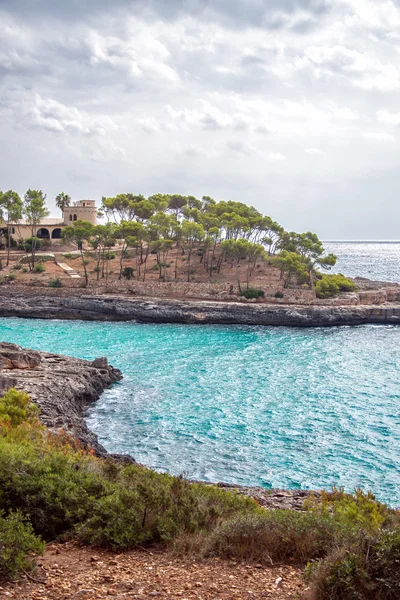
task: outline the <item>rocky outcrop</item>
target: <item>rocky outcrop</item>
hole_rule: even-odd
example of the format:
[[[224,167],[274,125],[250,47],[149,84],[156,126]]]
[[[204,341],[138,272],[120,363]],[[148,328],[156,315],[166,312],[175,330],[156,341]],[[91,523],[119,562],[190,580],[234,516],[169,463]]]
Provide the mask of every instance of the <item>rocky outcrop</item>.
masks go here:
[[[247,496],[256,500],[259,505],[269,510],[278,509],[297,510],[299,511],[304,510],[304,504],[312,500],[320,502],[323,494],[319,491],[300,490],[267,489],[256,487],[245,486],[222,483],[217,483],[218,487],[230,491],[236,491],[241,495]]]
[[[119,370],[109,366],[106,358],[97,359],[92,362],[84,360],[42,352],[24,349],[16,345],[2,342],[0,346],[0,392],[13,387],[25,391],[40,408],[40,420],[48,427],[53,430],[63,429],[79,440],[86,446],[92,446],[98,455],[106,456],[107,452],[99,443],[96,435],[88,429],[84,419],[87,407],[98,399],[105,388],[122,379],[122,375]]]
[[[15,317],[71,319],[114,321],[133,321],[159,323],[232,324],[264,325],[306,327],[356,325],[368,323],[393,324],[400,324],[400,304],[392,304],[348,306],[326,305],[307,306],[256,304],[246,304],[234,302],[202,301],[187,301],[171,299],[159,299],[131,298],[116,296],[98,296],[84,295],[64,297],[41,295],[40,293],[32,295],[20,294],[12,296],[0,295],[0,317]]]
[[[40,420],[51,430],[65,430],[80,441],[87,447],[92,447],[99,457],[110,457],[127,464],[135,462],[133,458],[127,455],[109,454],[99,442],[97,436],[88,429],[84,419],[87,407],[98,399],[105,388],[122,379],[122,373],[108,364],[107,358],[98,358],[93,361],[89,361],[53,354],[25,349],[13,344],[0,342],[0,394],[11,387],[25,391],[40,408]],[[218,483],[221,488],[254,498],[260,505],[267,509],[283,508],[303,511],[304,502],[310,498],[320,499],[321,493],[302,490],[284,490],[276,489],[268,490],[261,488]]]

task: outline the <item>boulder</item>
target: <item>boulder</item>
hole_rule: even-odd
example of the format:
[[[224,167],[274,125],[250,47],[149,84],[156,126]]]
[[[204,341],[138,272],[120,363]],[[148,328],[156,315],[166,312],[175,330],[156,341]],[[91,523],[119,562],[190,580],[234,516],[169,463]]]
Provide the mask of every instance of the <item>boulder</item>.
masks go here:
[[[26,350],[14,344],[2,342],[0,345],[0,369],[23,369],[21,370],[35,369],[40,366],[41,360],[40,353],[32,350]]]

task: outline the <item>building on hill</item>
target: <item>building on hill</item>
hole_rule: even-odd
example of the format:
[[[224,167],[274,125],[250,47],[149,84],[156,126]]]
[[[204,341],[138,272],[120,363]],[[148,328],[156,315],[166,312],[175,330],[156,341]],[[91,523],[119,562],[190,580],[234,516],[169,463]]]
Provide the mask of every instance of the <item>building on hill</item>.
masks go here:
[[[36,226],[36,237],[43,239],[61,239],[62,229],[78,220],[89,221],[92,225],[97,225],[97,209],[95,200],[85,200],[77,201],[63,211],[62,218],[45,218]],[[22,219],[16,223],[11,225],[11,230],[12,238],[16,241],[24,240],[32,236],[32,228],[26,219]],[[0,224],[0,237],[7,233],[7,229]]]

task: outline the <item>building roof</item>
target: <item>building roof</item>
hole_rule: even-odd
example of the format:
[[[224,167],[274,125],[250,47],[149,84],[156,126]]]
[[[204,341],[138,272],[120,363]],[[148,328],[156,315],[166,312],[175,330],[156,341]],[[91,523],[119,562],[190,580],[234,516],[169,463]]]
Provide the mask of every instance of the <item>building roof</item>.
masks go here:
[[[44,218],[38,223],[37,227],[44,226],[48,226],[65,225],[64,220],[59,218]],[[30,223],[25,219],[21,219],[16,223],[11,224],[16,226],[21,225],[30,225]]]

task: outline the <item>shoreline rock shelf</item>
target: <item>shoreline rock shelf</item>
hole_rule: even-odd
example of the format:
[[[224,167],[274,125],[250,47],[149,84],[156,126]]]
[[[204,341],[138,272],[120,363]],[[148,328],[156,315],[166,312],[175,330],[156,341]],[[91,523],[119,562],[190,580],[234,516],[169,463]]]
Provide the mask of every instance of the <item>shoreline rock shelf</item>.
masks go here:
[[[110,295],[80,295],[54,296],[31,292],[25,294],[5,295],[0,293],[0,317],[10,317],[115,321],[136,321],[148,323],[219,324],[239,324],[273,326],[309,327],[372,324],[400,324],[400,304],[392,303],[376,305],[342,306],[317,305],[311,306],[291,305],[247,304],[234,302],[166,299],[132,298]]]
[[[48,353],[25,349],[13,344],[0,342],[0,394],[12,387],[14,387],[27,393],[35,404],[39,405],[41,422],[52,430],[63,429],[87,446],[91,446],[99,456],[108,457],[106,449],[99,443],[96,435],[88,429],[85,420],[86,408],[98,399],[103,391],[108,387],[122,379],[121,371],[109,365],[106,358],[101,358],[90,361]]]
[[[26,349],[11,343],[0,342],[0,394],[12,387],[28,393],[34,403],[40,407],[40,421],[51,430],[63,429],[87,446],[91,446],[99,457],[105,458],[109,457],[127,464],[135,462],[129,455],[111,454],[98,442],[97,435],[89,430],[85,421],[87,407],[96,401],[106,388],[122,379],[121,371],[109,365],[106,358],[97,358],[93,362],[60,355]],[[242,494],[255,498],[260,505],[268,509],[283,508],[301,510],[305,500],[311,496],[319,498],[321,493],[302,490],[284,490],[249,487],[223,483],[214,483],[225,490],[235,490]]]

